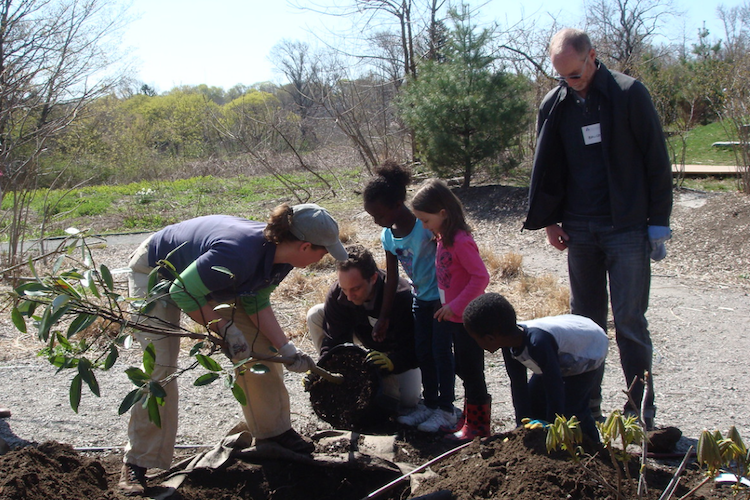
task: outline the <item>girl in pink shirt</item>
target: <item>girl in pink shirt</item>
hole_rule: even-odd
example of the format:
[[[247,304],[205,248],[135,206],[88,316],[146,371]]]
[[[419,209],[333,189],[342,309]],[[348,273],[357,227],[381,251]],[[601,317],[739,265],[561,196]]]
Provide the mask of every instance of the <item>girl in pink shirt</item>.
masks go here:
[[[442,306],[435,314],[435,318],[452,331],[457,375],[463,380],[465,403],[461,425],[453,430],[452,437],[457,440],[466,441],[478,436],[483,437],[490,435],[491,398],[488,393],[484,373],[484,351],[468,334],[463,326],[462,317],[465,307],[475,298],[484,293],[489,281],[489,274],[482,260],[466,220],[461,202],[442,181],[434,179],[427,182],[415,195],[412,201],[413,212],[423,225],[435,234],[437,241],[436,266],[439,293]]]

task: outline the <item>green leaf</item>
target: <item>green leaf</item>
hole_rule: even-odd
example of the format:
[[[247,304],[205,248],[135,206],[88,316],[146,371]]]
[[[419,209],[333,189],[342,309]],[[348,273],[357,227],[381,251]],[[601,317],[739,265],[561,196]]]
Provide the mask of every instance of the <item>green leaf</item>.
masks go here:
[[[128,393],[121,403],[117,414],[121,415],[125,413],[140,400],[143,396],[143,391],[140,389],[135,389]]]
[[[114,282],[111,273],[109,269],[106,265],[102,264],[100,267],[100,273],[106,287],[110,290],[114,290]]]
[[[119,351],[114,343],[110,347],[110,352],[105,360],[103,367],[104,370],[109,370],[115,363],[119,356]]]
[[[225,267],[221,266],[212,266],[211,269],[228,275],[233,278],[235,277],[234,273],[232,271]]]
[[[255,363],[250,369],[251,372],[255,374],[264,374],[269,372],[271,370],[265,364],[259,363]]]
[[[78,413],[78,410],[81,399],[82,385],[82,380],[80,374],[77,374],[72,380],[69,393],[70,405],[74,412]]]
[[[169,263],[169,259],[184,246],[188,243],[184,242],[177,247],[167,254],[164,260],[166,261],[165,263],[173,270],[175,269],[174,266]]]
[[[20,295],[29,295],[29,292],[48,292],[52,290],[45,284],[38,282],[27,282],[15,288],[16,293]]]
[[[120,294],[112,292],[106,292],[106,295],[116,302],[123,302],[127,300],[127,299]]]
[[[148,286],[147,289],[149,295],[151,292],[158,282],[160,278],[159,271],[159,267],[154,267],[149,274]]]
[[[159,410],[159,406],[157,400],[152,394],[147,397],[147,405],[149,420],[155,424],[159,428],[161,428],[161,420]]]
[[[51,305],[52,313],[56,313],[58,311],[70,301],[70,296],[66,295],[59,295],[52,301]]]
[[[45,310],[43,314],[38,327],[39,333],[38,333],[40,340],[47,342],[49,339],[49,331],[52,326],[58,323],[59,320],[67,313],[70,308],[68,305],[63,305],[56,310],[54,310],[54,306],[50,305]]]
[[[81,247],[82,251],[82,258],[83,256],[84,265],[88,268],[92,267],[94,264],[94,260],[88,248],[85,245]]]
[[[18,304],[17,308],[20,313],[25,316],[29,317],[33,316],[35,310],[38,304],[34,301],[30,300],[23,300]]]
[[[205,342],[204,341],[200,341],[193,346],[190,351],[189,356],[195,356],[200,350],[204,348],[205,344]]]
[[[67,337],[70,338],[74,335],[84,330],[96,321],[97,317],[98,316],[86,313],[81,313],[73,320],[69,326],[67,333]]]
[[[61,277],[65,278],[67,280],[72,279],[70,278],[81,281],[85,277],[75,270],[72,270],[61,273]]]
[[[148,345],[144,351],[143,356],[143,364],[145,373],[150,376],[153,372],[155,365],[155,360],[156,356],[155,347],[152,341]]]
[[[239,385],[235,383],[232,387],[232,392],[235,398],[242,406],[246,406],[247,402],[247,399],[244,391]]]
[[[125,349],[129,349],[132,347],[133,341],[133,336],[129,334],[127,334],[117,339],[120,340],[121,338],[121,344]]]
[[[53,266],[52,270],[52,274],[55,275],[58,273],[60,268],[65,260],[66,256],[64,255],[60,255],[56,260]]]
[[[135,367],[130,367],[125,370],[125,372],[128,377],[136,386],[141,387],[150,380],[149,376],[139,368]]]
[[[100,391],[98,382],[92,369],[92,363],[86,358],[81,358],[78,365],[78,370],[82,380],[86,382],[93,394],[95,394],[98,398],[100,395]]]
[[[41,280],[39,277],[34,264],[33,258],[30,255],[28,262],[28,264],[32,273],[36,279],[37,281],[41,282]]]
[[[73,349],[73,347],[65,336],[58,332],[56,336],[58,341],[62,347],[69,351]]]
[[[64,291],[62,292],[79,300],[82,298],[76,289],[66,280],[62,278],[58,278],[54,283]]]
[[[195,386],[202,386],[207,385],[212,383],[220,377],[219,373],[211,372],[202,375],[195,380],[193,384]]]
[[[11,318],[14,325],[20,333],[26,333],[27,329],[25,321],[21,312],[17,307],[13,307],[11,314]]]
[[[161,399],[166,398],[167,394],[165,390],[159,382],[153,381],[149,383],[149,390],[152,395],[156,397]]]
[[[96,298],[100,298],[101,296],[98,289],[95,278],[94,272],[91,270],[87,270],[84,275],[85,284],[82,286],[86,286]]]
[[[49,339],[49,330],[51,326],[51,322],[50,320],[51,316],[50,307],[46,307],[44,312],[39,322],[38,329],[38,338],[43,342],[47,342]]]
[[[222,371],[222,368],[220,364],[210,357],[202,354],[197,354],[195,357],[199,364],[205,368],[211,371],[218,372]]]
[[[78,359],[69,357],[62,354],[57,354],[48,358],[48,361],[54,366],[58,367],[58,372],[64,369],[77,367],[78,363]]]

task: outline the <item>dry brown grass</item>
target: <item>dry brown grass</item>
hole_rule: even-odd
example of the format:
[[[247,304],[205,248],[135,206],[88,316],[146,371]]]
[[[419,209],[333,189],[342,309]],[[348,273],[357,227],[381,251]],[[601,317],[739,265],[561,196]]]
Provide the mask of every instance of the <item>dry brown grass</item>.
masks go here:
[[[560,284],[556,276],[549,274],[538,276],[527,275],[522,273],[518,278],[507,282],[501,283],[493,291],[503,294],[513,305],[516,310],[519,320],[526,320],[541,317],[569,313],[569,302],[570,296],[568,288]]]
[[[499,256],[493,252],[491,248],[486,246],[479,247],[480,255],[488,270],[491,277],[498,277],[507,280],[513,279],[520,276],[522,272],[522,264],[523,256],[517,253],[511,252]]]
[[[351,244],[356,240],[357,232],[355,225],[349,221],[343,220],[345,221],[340,220],[338,221],[339,229],[339,238],[344,245]]]
[[[515,308],[519,319],[524,320],[553,315],[569,313],[569,291],[567,287],[560,285],[558,278],[553,275],[547,274],[540,276],[530,275],[524,272],[522,262],[524,256],[512,252],[497,256],[488,246],[482,246],[479,251],[491,277],[491,281],[487,291],[499,293],[505,296]]]

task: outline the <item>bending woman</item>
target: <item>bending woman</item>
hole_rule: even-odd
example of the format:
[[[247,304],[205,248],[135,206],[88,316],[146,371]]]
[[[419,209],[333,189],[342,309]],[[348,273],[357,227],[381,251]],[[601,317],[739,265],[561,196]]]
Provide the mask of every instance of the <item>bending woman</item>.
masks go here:
[[[247,358],[250,352],[273,355],[272,346],[282,356],[295,359],[285,366],[291,371],[304,372],[315,362],[309,356],[298,350],[283,332],[270,305],[270,294],[294,267],[304,267],[319,261],[327,252],[340,261],[349,257],[339,239],[338,225],[325,209],[314,204],[284,205],[275,208],[267,224],[227,215],[213,215],[195,218],[169,226],[147,238],[134,253],[130,261],[129,293],[131,297],[147,297],[149,275],[160,260],[167,260],[181,279],[173,281],[168,294],[155,302],[155,307],[142,322],[157,325],[179,325],[181,310],[197,322],[208,327],[227,340],[229,356],[235,361]],[[245,369],[237,372],[237,382],[246,394],[247,404],[242,408],[246,422],[258,445],[273,442],[295,452],[312,453],[314,445],[291,428],[289,396],[283,382],[283,369],[280,363],[268,363],[269,373],[257,374]],[[148,420],[148,411],[139,404],[133,405],[128,431],[128,442],[119,487],[128,495],[143,494],[146,485],[145,474],[148,467],[168,469],[172,460],[178,422],[178,390],[176,381],[164,384],[167,396],[161,409],[161,429]],[[144,350],[152,342],[156,348],[156,363],[152,376],[159,381],[176,372],[181,337],[137,332],[133,334]],[[174,279],[162,268],[162,279]],[[216,309],[221,303],[229,306]]]

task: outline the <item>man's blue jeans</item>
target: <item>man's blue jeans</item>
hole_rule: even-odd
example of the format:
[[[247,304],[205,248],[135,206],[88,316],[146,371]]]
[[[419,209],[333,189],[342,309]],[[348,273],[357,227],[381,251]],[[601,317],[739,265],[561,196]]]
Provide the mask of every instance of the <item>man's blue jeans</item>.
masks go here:
[[[568,235],[568,262],[571,292],[571,312],[590,318],[606,330],[608,306],[608,282],[616,334],[623,372],[628,386],[638,377],[631,394],[639,410],[643,396],[643,385],[640,381],[645,371],[649,371],[649,396],[646,402],[644,418],[653,419],[655,410],[653,400],[654,396],[651,371],[653,350],[645,314],[648,307],[650,284],[650,250],[646,224],[616,230],[610,224],[587,221],[570,221],[563,224],[563,228]],[[592,398],[601,400],[601,382],[593,389]]]
[[[455,362],[453,352],[453,338],[450,330],[444,327],[444,322],[438,322],[434,317],[434,313],[441,305],[439,300],[429,301],[415,299],[413,308],[415,327],[415,333],[416,353],[422,374],[423,396],[426,406],[433,409],[439,408],[451,412],[455,398]]]

